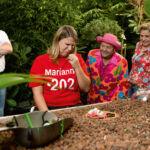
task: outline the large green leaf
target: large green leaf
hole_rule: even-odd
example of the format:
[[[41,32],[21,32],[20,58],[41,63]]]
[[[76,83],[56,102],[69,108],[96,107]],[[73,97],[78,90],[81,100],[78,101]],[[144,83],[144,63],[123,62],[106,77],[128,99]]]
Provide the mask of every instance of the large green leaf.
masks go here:
[[[150,0],[144,0],[144,10],[146,15],[150,17]]]
[[[27,74],[11,73],[8,73],[0,75],[0,88],[9,87],[7,86],[12,86],[23,83],[30,82],[37,82],[43,83],[47,82],[43,79],[45,79],[45,77],[37,76],[31,76]]]

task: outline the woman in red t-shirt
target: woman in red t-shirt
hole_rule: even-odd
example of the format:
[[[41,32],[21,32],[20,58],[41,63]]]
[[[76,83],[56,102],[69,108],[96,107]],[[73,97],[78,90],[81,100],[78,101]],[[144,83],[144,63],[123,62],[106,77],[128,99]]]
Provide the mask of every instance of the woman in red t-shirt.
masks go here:
[[[65,26],[60,27],[56,33],[53,40],[52,46],[49,50],[48,48],[48,53],[39,56],[35,59],[31,68],[30,74],[33,75],[40,75],[45,77],[47,82],[45,83],[35,83],[33,82],[29,83],[29,87],[31,87],[33,92],[34,100],[36,105],[39,110],[44,111],[48,110],[48,107],[59,107],[74,106],[79,104],[81,103],[80,98],[80,90],[87,92],[89,91],[90,83],[90,79],[86,70],[86,65],[84,61],[80,55],[76,53],[76,50],[77,34],[75,30],[72,26],[67,25],[63,25]]]

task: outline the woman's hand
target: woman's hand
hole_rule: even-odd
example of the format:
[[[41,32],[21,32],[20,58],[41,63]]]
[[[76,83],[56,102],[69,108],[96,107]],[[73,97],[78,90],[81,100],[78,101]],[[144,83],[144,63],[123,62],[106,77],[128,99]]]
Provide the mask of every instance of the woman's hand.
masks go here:
[[[68,59],[70,63],[74,69],[78,68],[80,66],[78,58],[75,54],[70,54],[68,57]]]
[[[74,54],[70,54],[68,57],[68,59],[73,68],[74,68],[77,78],[80,89],[84,91],[84,92],[88,92],[90,87],[90,83],[91,83],[90,79],[84,72],[80,64],[78,57]]]

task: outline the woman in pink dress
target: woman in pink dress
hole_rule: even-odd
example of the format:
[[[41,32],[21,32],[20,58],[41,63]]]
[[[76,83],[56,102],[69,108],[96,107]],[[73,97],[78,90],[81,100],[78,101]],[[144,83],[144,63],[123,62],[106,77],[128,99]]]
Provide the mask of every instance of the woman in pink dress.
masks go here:
[[[150,22],[149,22],[141,25],[140,30],[140,40],[136,45],[135,52],[132,58],[132,66],[129,78],[131,85],[129,92],[129,96],[130,96],[138,90],[142,90],[147,91],[147,94],[150,90]]]

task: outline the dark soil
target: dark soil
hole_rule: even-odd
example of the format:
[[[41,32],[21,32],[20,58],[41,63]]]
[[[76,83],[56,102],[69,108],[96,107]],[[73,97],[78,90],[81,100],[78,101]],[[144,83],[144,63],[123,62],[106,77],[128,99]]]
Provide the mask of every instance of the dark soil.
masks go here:
[[[99,104],[92,106],[93,105],[80,109],[76,109],[57,111],[55,112],[57,116],[61,118],[65,118],[70,117],[74,119],[74,123],[72,127],[66,132],[65,132],[64,136],[49,144],[49,145],[38,149],[43,150],[150,150],[150,99],[148,102],[144,102],[132,100],[125,100],[123,101],[115,101],[111,103],[107,104],[103,106]],[[86,117],[86,113],[91,109],[96,107],[101,110],[110,111],[117,113],[120,116],[116,118],[104,119],[91,119]],[[10,132],[1,132],[0,139],[1,145],[1,149],[23,150],[27,148],[25,148],[14,144],[16,143],[9,137],[12,136],[13,138],[13,133],[9,131]],[[4,138],[5,136],[5,140],[1,140]]]

